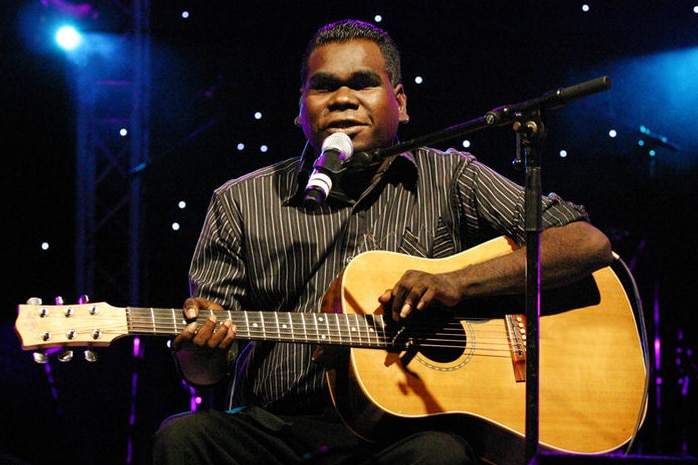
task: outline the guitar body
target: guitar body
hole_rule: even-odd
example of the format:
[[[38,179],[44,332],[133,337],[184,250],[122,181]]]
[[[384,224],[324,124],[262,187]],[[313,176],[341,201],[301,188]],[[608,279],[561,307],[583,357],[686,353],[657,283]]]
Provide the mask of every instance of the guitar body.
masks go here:
[[[461,319],[454,349],[439,352],[420,350],[403,367],[398,353],[352,348],[346,371],[341,369],[331,370],[328,376],[335,405],[347,424],[359,435],[372,438],[389,431],[404,431],[388,424],[410,419],[410,423],[429,422],[435,425],[452,423],[471,430],[473,437],[482,437],[483,459],[499,463],[511,460],[521,464],[526,426],[526,382],[516,378],[503,314],[493,317],[491,313],[525,314],[524,298],[520,296],[493,309],[483,308],[495,302],[467,302],[461,312],[486,316]],[[610,266],[595,272],[587,282],[554,291],[556,295],[542,294],[542,313],[539,329],[539,439],[542,448],[582,454],[598,454],[614,450],[631,440],[644,418],[648,373],[633,302],[629,300],[622,282]],[[457,269],[512,252],[515,246],[507,238],[499,238],[447,259],[425,259],[382,251],[368,252],[357,257],[337,280],[323,302],[323,311],[362,314],[381,313],[376,297],[392,286],[407,269],[417,269],[429,272],[442,272]]]

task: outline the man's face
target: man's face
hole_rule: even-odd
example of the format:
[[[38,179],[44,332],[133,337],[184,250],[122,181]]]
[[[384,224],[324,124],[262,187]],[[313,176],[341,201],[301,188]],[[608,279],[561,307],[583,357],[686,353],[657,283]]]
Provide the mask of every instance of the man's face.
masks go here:
[[[381,51],[374,42],[366,40],[356,40],[343,43],[332,43],[318,47],[309,57],[307,78],[301,90],[300,117],[305,136],[319,153],[324,138],[335,132],[344,132],[351,138],[355,152],[384,147],[394,143],[399,123],[408,120],[406,109],[406,96],[401,84],[393,87],[388,76]]]

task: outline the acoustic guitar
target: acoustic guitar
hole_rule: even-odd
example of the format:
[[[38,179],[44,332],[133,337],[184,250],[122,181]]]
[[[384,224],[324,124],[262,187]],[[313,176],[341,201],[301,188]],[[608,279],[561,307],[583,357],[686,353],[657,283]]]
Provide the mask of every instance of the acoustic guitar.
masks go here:
[[[231,318],[238,329],[237,339],[273,341],[348,347],[349,357],[327,372],[332,396],[340,415],[355,433],[369,439],[396,427],[389,423],[454,423],[482,433],[483,457],[489,462],[506,463],[509,456],[522,456],[526,409],[526,321],[523,296],[500,297],[468,301],[453,309],[429,308],[399,328],[383,313],[376,297],[392,286],[408,268],[431,272],[446,272],[513,252],[515,244],[502,236],[446,259],[426,259],[385,251],[369,251],[354,258],[325,294],[318,313],[251,311],[213,311],[220,321]],[[593,273],[588,279],[542,294],[539,333],[539,439],[542,448],[578,454],[598,454],[613,451],[630,442],[640,427],[646,413],[648,370],[640,310],[632,277],[619,259],[614,264]],[[72,305],[19,305],[15,329],[25,350],[40,350],[54,347],[107,346],[120,336],[175,336],[186,326],[179,308],[113,307],[103,302]],[[210,314],[202,311],[198,319],[202,322]]]

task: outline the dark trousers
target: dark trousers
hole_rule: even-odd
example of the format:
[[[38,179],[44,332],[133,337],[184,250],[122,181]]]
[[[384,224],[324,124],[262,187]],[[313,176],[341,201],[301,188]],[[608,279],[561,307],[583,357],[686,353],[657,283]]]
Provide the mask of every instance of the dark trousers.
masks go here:
[[[451,433],[435,431],[423,431],[392,442],[367,442],[354,435],[338,418],[333,412],[314,416],[276,416],[258,408],[249,408],[233,413],[218,411],[210,411],[185,414],[169,418],[155,434],[153,448],[153,465],[195,464],[228,465],[275,465],[302,464],[306,465],[375,464],[463,465],[476,463],[470,447],[461,437]]]

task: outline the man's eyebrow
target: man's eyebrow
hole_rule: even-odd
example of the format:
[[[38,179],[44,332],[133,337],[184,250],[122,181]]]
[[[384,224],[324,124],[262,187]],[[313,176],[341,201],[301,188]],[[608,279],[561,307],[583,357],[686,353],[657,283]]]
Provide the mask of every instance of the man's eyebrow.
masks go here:
[[[380,74],[372,70],[360,70],[351,74],[349,78],[345,80],[340,79],[335,75],[331,73],[321,71],[314,74],[310,77],[309,82],[310,87],[315,87],[319,85],[332,85],[337,86],[346,85],[350,87],[354,86],[357,84],[364,86],[368,84],[373,85],[380,85],[382,81]]]

